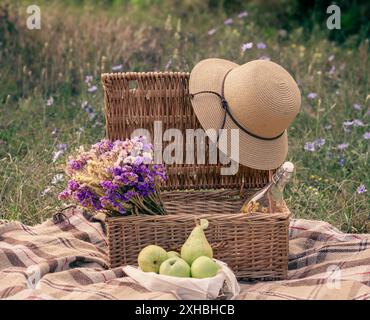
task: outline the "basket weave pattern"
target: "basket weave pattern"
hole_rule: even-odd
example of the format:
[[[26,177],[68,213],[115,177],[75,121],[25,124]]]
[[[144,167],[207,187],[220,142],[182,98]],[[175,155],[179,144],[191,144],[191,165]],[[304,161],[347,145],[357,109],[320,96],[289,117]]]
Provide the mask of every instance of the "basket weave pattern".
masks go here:
[[[217,164],[209,164],[206,157],[205,164],[184,164],[179,164],[165,165],[169,180],[163,188],[163,199],[168,215],[164,216],[137,216],[106,218],[109,247],[109,263],[110,267],[137,263],[136,259],[141,249],[149,244],[157,244],[168,250],[179,250],[194,227],[196,219],[205,218],[209,219],[209,227],[206,231],[207,238],[214,250],[215,258],[226,262],[239,278],[262,279],[284,279],[287,274],[289,210],[283,213],[264,214],[258,213],[247,215],[238,212],[247,196],[267,183],[272,172],[256,170],[240,166],[237,174],[232,176],[223,176],[219,173],[222,166],[219,160]],[[153,140],[153,123],[157,120],[161,121],[163,133],[168,128],[177,128],[185,135],[186,129],[196,129],[201,127],[192,109],[188,93],[189,73],[126,73],[102,74],[102,80],[105,92],[106,134],[110,140],[128,138],[134,130],[141,128],[148,129]],[[206,142],[206,156],[208,151]]]

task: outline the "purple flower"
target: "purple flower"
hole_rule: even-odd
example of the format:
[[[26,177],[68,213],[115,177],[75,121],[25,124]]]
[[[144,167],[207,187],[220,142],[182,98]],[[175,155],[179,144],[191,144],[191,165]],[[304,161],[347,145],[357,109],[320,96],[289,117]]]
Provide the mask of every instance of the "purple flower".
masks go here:
[[[244,12],[240,12],[238,15],[238,18],[241,19],[248,16],[248,12],[246,11],[242,11]]]
[[[354,103],[353,106],[354,109],[358,111],[361,111],[362,110],[362,106],[360,104],[356,103]]]
[[[365,185],[361,184],[357,189],[356,192],[359,194],[365,193],[367,191]]]
[[[216,33],[217,29],[215,28],[210,29],[207,33],[209,37],[210,36],[211,36]]]
[[[78,190],[78,189],[80,186],[78,182],[74,180],[69,180],[67,186],[69,190],[74,191]]]
[[[245,51],[253,48],[253,42],[249,42],[242,44],[241,48],[242,52],[246,52]]]
[[[258,43],[257,43],[256,47],[259,49],[266,49],[266,47],[267,47],[265,43],[261,42],[260,42]]]
[[[336,67],[333,65],[329,71],[329,75],[333,75],[336,71]]]
[[[354,122],[353,123],[354,127],[363,127],[364,125],[364,124],[361,120],[357,119],[356,119],[352,121]]]
[[[73,171],[78,171],[80,170],[86,165],[87,161],[83,160],[78,160],[72,159],[74,160],[70,160],[67,165],[68,169],[72,170]]]
[[[68,146],[66,143],[61,143],[56,145],[56,150],[60,150],[65,151],[67,150]]]
[[[319,147],[319,148],[325,145],[326,141],[325,139],[321,138],[318,139],[313,142],[315,146]]]
[[[91,207],[95,209],[96,210],[98,210],[102,208],[99,198],[96,194],[92,192],[88,186],[84,186],[82,187],[81,187],[73,193],[73,196],[76,201],[80,202],[80,204],[86,207]]]
[[[118,64],[120,65],[116,65],[112,67],[112,71],[118,71],[122,70],[123,66],[122,64]]]
[[[104,181],[100,183],[102,187],[108,191],[115,191],[119,189],[119,186],[115,184],[111,181]]]
[[[233,19],[231,18],[229,18],[224,21],[224,25],[229,25],[233,23]]]
[[[92,82],[93,80],[93,76],[91,75],[86,75],[85,79],[85,83],[89,83],[88,84]]]
[[[343,144],[339,144],[337,147],[338,150],[342,151],[346,149],[349,145],[348,143],[341,143]]]
[[[354,122],[351,120],[347,120],[343,122],[343,126],[345,127],[349,127],[353,126]]]
[[[340,158],[338,162],[339,165],[343,167],[344,166],[346,161],[345,158]]]
[[[366,140],[369,140],[370,138],[370,132],[366,132],[363,134],[363,138]]]
[[[71,193],[67,190],[63,190],[63,191],[59,193],[58,198],[60,200],[65,200],[69,198],[70,194]]]
[[[106,152],[111,151],[114,145],[114,143],[107,139],[104,139],[97,143],[92,145],[92,150],[93,150],[99,155],[103,154]]]
[[[97,91],[97,86],[92,86],[87,89],[87,90],[89,93],[93,93]]]
[[[308,94],[307,97],[308,99],[312,100],[316,98],[317,98],[317,93],[313,92],[312,92]]]
[[[312,142],[306,142],[304,146],[304,150],[306,151],[313,152],[315,151],[315,144]]]

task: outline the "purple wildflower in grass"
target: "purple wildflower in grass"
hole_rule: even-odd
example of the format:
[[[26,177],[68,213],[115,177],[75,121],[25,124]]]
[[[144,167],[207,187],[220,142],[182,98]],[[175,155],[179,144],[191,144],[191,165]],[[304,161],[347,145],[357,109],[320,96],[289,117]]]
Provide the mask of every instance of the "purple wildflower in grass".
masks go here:
[[[363,138],[366,140],[369,140],[370,138],[370,132],[366,132],[363,134]]]
[[[318,138],[320,139],[317,139],[312,143],[316,144],[314,145],[320,148],[321,147],[325,145],[326,141],[326,140],[322,138]]]
[[[211,36],[216,33],[217,29],[215,28],[210,29],[207,33],[209,37],[210,36]]]
[[[328,71],[329,75],[333,75],[336,71],[336,67],[333,65],[329,71],[329,73]]]
[[[242,44],[241,48],[242,52],[246,52],[245,51],[253,48],[253,42],[249,42]]]
[[[304,146],[304,150],[310,152],[314,152],[315,150],[315,144],[312,142],[306,142]]]
[[[53,105],[54,103],[54,99],[51,95],[47,100],[46,102],[46,106],[50,106],[49,107]]]
[[[349,127],[353,126],[354,123],[353,120],[347,120],[343,122],[343,126],[345,127]]]
[[[123,65],[121,64],[113,66],[112,67],[112,71],[121,71],[123,69]]]
[[[90,84],[93,80],[93,76],[91,75],[86,75],[85,79],[85,83]]]
[[[365,193],[367,190],[364,184],[361,184],[356,190],[357,193],[360,194]]]
[[[358,111],[361,111],[362,110],[362,106],[358,103],[354,103],[353,106],[354,109]]]
[[[354,127],[363,127],[364,125],[364,124],[361,120],[357,119],[356,119],[352,121],[354,122],[353,123]]]
[[[345,164],[346,162],[346,159],[344,158],[340,158],[338,162],[338,163],[342,168]]]
[[[233,19],[231,18],[229,18],[224,21],[224,25],[231,25],[233,23]]]
[[[248,12],[246,11],[242,11],[244,12],[240,12],[238,15],[239,20],[240,19],[244,18],[248,16]]]
[[[349,145],[348,143],[341,143],[343,144],[339,144],[337,147],[338,150],[342,151],[346,149]]]
[[[95,85],[90,87],[86,90],[90,93],[93,93],[97,91],[98,87],[97,89],[97,85],[96,87]]]
[[[265,43],[261,42],[260,42],[258,43],[257,43],[256,47],[259,49],[266,49],[266,47],[267,47]]]
[[[60,143],[56,145],[56,149],[59,150],[66,151],[68,147],[69,146],[65,143]]]
[[[308,94],[307,97],[308,99],[312,100],[317,98],[317,93],[313,92],[312,92]]]

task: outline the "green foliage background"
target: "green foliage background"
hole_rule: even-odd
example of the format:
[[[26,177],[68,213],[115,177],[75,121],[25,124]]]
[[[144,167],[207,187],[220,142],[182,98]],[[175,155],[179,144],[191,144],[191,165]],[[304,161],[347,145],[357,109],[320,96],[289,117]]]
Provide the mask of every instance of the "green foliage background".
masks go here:
[[[63,189],[65,181],[52,182],[62,171],[62,165],[68,156],[78,145],[93,143],[104,135],[103,99],[100,78],[101,72],[111,72],[113,66],[122,65],[122,71],[151,71],[155,70],[190,71],[195,63],[207,57],[221,57],[243,63],[250,60],[268,57],[286,68],[298,82],[302,93],[302,110],[289,130],[289,157],[297,165],[297,173],[287,193],[287,201],[296,217],[325,220],[348,232],[369,232],[369,191],[358,194],[357,189],[362,185],[369,190],[369,140],[364,137],[369,130],[369,1],[329,1],[257,0],[249,1],[183,0],[125,0],[79,1],[66,0],[62,1],[37,1],[41,9],[42,21],[41,30],[27,30],[26,25],[26,7],[36,1],[13,1],[0,5],[0,218],[17,219],[33,224],[48,218],[61,204],[56,199],[58,192]],[[335,2],[341,9],[342,29],[329,31],[326,26],[326,7]],[[325,145],[313,152],[305,151],[304,145],[320,138],[325,140]],[[53,156],[61,144],[66,144],[67,149],[54,163]],[[91,86],[97,86],[96,92],[90,93],[86,76],[92,76]],[[253,49],[242,52],[241,45],[253,41]],[[343,123],[355,119],[363,124],[346,127]],[[84,103],[90,104],[94,117],[81,107]],[[255,47],[258,41],[267,44],[266,50]],[[318,94],[314,100],[307,97],[310,91]],[[248,11],[248,17],[238,18],[238,13]],[[340,144],[349,144],[343,151],[337,150]],[[227,18],[233,18],[231,25],[223,25]],[[52,105],[46,103],[53,97]],[[207,34],[214,28],[214,35]]]

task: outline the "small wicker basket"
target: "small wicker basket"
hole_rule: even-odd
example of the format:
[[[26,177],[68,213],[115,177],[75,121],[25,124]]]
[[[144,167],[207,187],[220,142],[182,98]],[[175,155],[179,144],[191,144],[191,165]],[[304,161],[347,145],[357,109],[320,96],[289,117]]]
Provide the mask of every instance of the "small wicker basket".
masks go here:
[[[106,222],[109,245],[109,264],[111,268],[127,264],[136,265],[139,251],[148,244],[157,244],[168,250],[179,250],[194,227],[196,219],[205,218],[209,219],[209,227],[206,231],[207,238],[214,250],[214,257],[225,262],[235,273],[238,278],[259,279],[284,279],[287,275],[288,253],[288,232],[290,212],[287,207],[284,213],[254,213],[247,215],[238,212],[248,195],[265,185],[271,177],[272,172],[251,169],[240,165],[237,174],[230,176],[220,175],[222,163],[211,164],[206,160],[204,164],[175,164],[166,166],[169,179],[162,191],[163,200],[169,214],[164,216],[143,216],[113,217],[107,218]],[[105,95],[106,134],[110,140],[129,138],[133,131],[139,128],[147,129],[152,138],[154,132],[153,121],[161,121],[163,133],[167,128],[176,128],[185,133],[186,129],[196,129],[201,127],[192,109],[188,92],[189,73],[163,73],[151,72],[147,73],[125,73],[103,74],[102,79]]]

